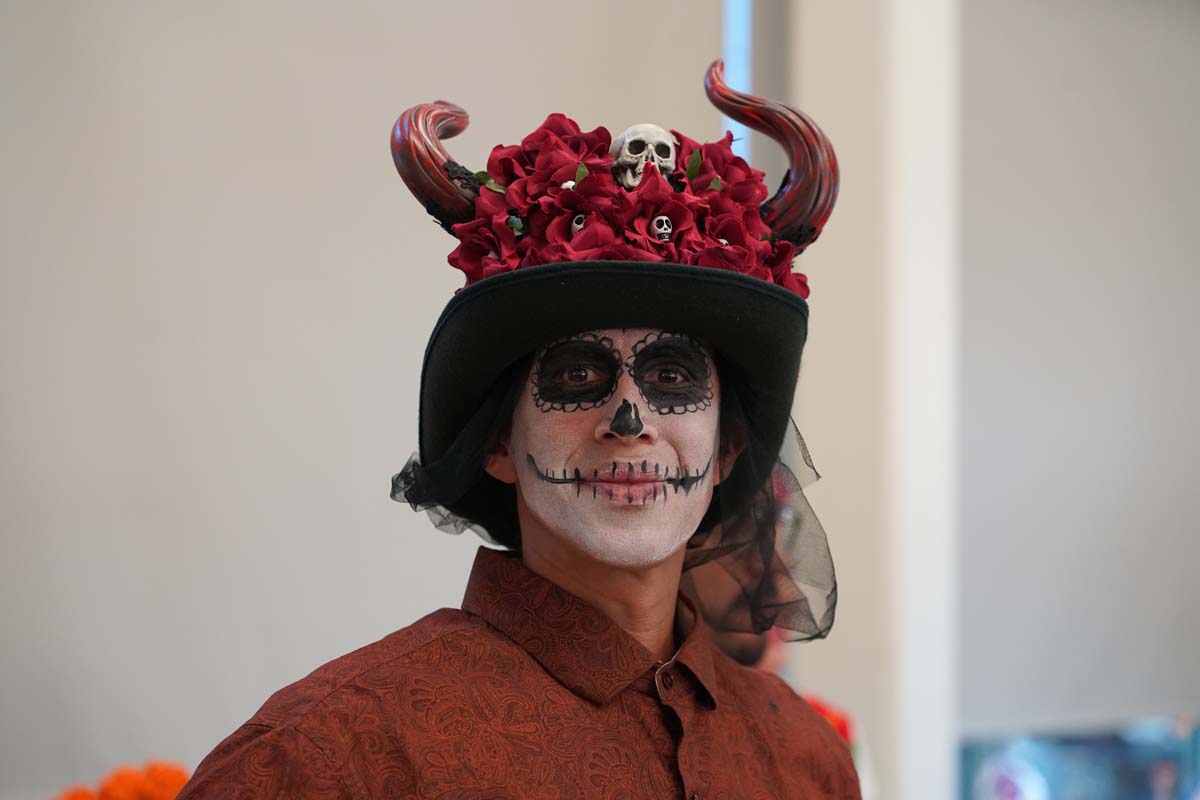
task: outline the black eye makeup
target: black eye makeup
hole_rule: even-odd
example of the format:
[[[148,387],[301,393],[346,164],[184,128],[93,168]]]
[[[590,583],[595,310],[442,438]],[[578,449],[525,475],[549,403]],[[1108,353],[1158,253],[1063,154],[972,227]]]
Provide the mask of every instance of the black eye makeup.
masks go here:
[[[611,398],[615,390],[622,367],[620,356],[614,347],[611,339],[591,333],[583,333],[551,344],[539,355],[532,374],[531,391],[535,406],[543,411],[574,411],[590,409],[604,404]]]
[[[664,415],[695,412],[710,408],[713,395],[712,371],[708,355],[699,342],[686,335],[657,331],[649,334],[634,345],[626,366],[651,411]]]

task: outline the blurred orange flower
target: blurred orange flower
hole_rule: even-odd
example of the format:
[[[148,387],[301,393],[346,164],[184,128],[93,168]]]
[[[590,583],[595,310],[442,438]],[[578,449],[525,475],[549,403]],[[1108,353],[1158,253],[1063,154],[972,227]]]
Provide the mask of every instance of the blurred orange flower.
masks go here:
[[[174,800],[188,779],[188,772],[180,766],[169,762],[150,761],[142,769],[126,766],[115,768],[101,783],[98,791],[83,787],[73,787],[58,795],[54,800]]]
[[[815,710],[831,724],[837,732],[848,744],[852,743],[852,724],[849,716],[844,712],[812,695],[807,694],[802,696],[808,703]]]
[[[97,800],[97,795],[93,789],[85,787],[72,787],[57,796],[54,800]]]
[[[148,800],[174,800],[189,778],[188,773],[180,766],[172,763],[152,761],[147,763],[145,770],[145,782],[144,797]]]

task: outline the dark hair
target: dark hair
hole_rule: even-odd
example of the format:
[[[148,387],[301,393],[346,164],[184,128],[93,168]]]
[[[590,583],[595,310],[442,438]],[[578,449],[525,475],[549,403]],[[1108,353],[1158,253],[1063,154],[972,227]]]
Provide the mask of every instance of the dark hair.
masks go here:
[[[494,542],[511,550],[520,551],[521,539],[517,514],[515,486],[494,479],[483,470],[486,457],[510,435],[513,416],[527,381],[532,364],[532,354],[512,364],[495,382],[479,412],[489,417],[482,441],[460,442],[445,456],[457,462],[459,476],[474,476],[474,481],[456,483],[464,488],[453,498],[436,496],[439,492],[431,491],[419,502],[422,507],[438,506],[484,529]],[[733,469],[714,490],[713,499],[698,529],[706,530],[749,498],[762,483],[771,462],[756,464],[762,459],[744,457],[754,451],[754,432],[744,411],[746,395],[753,391],[744,373],[737,365],[716,353],[714,359],[721,389],[719,426],[722,451],[738,443],[745,446]]]

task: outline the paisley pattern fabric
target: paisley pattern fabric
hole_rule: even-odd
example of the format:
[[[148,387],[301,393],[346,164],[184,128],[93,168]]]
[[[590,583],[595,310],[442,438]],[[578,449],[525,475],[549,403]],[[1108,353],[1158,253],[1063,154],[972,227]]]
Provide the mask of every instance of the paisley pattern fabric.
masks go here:
[[[375,798],[576,798],[717,800],[727,798],[860,798],[858,784],[848,748],[828,723],[776,676],[740,666],[712,645],[701,622],[693,622],[676,655],[666,665],[593,607],[531,571],[515,556],[480,548],[461,610],[443,609],[379,641],[333,661],[279,692],[202,762],[178,800],[297,798],[352,800]],[[681,619],[698,617],[683,594]]]

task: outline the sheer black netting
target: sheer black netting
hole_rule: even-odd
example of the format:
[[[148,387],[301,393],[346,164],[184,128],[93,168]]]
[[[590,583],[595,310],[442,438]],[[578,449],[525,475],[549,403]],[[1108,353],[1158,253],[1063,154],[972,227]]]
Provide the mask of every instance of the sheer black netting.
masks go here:
[[[749,494],[738,497],[737,487],[722,484],[714,497],[713,508],[687,546],[681,587],[695,600],[710,627],[723,631],[760,633],[774,627],[789,641],[804,641],[826,637],[833,624],[837,597],[835,572],[825,532],[802,491],[819,477],[799,430],[790,422],[777,457],[764,468],[748,474]],[[744,451],[742,458],[764,463]]]
[[[424,511],[438,530],[455,535],[470,531],[474,532],[490,545],[509,546],[495,537],[480,523],[452,511],[434,499],[435,493],[430,491],[423,480],[423,471],[418,454],[414,453],[399,473],[392,477],[391,498],[398,502],[407,502],[415,511]],[[483,476],[480,480],[488,480],[487,476]],[[509,549],[520,549],[514,546]]]
[[[719,631],[761,633],[774,627],[790,642],[824,638],[833,625],[837,595],[835,573],[825,533],[802,490],[819,478],[803,439],[791,420],[778,447],[758,429],[755,411],[761,402],[735,365],[718,358],[718,374],[723,376],[721,412],[722,439],[736,440],[742,448],[733,469],[714,490],[712,503],[686,549],[681,587],[694,600],[710,626]],[[491,478],[482,470],[485,457],[507,433],[513,410],[529,370],[529,360],[513,364],[440,459],[424,466],[416,453],[392,480],[391,498],[426,512],[438,530],[454,534],[473,531],[488,543],[520,551],[515,488]]]

